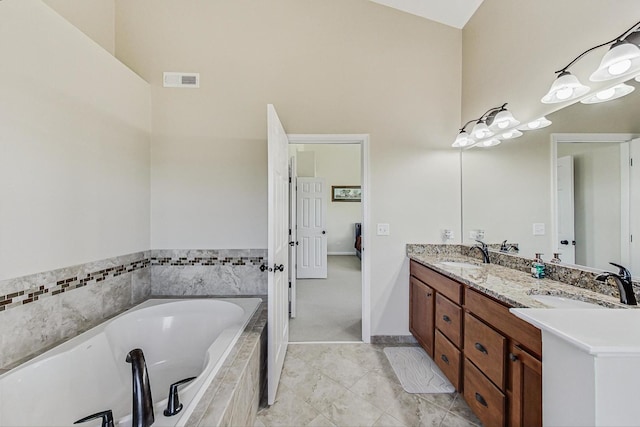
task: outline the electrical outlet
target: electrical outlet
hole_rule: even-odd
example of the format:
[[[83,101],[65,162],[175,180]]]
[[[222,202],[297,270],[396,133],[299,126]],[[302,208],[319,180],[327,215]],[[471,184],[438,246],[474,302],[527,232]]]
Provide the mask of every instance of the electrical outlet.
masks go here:
[[[454,233],[452,229],[446,229],[442,230],[442,240],[445,241],[451,240],[455,238]]]
[[[470,238],[476,240],[483,240],[485,236],[485,231],[481,229],[476,229],[474,230],[470,230],[469,235]]]
[[[545,225],[545,223],[533,223],[533,235],[536,236],[542,236],[546,234]]]
[[[378,223],[377,226],[377,235],[381,236],[385,236],[390,235],[390,231],[389,224],[387,223]]]

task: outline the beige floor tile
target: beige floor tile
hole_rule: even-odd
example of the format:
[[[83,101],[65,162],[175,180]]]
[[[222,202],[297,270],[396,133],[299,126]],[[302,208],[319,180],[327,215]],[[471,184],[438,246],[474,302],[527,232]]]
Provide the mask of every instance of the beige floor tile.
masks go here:
[[[374,427],[413,427],[404,424],[400,421],[389,415],[385,413],[375,422]]]
[[[321,414],[320,414],[306,426],[309,427],[337,427],[336,425],[327,418]]]
[[[361,365],[346,358],[341,357],[337,354],[329,352],[324,353],[317,359],[310,361],[311,366],[339,383],[345,387],[349,388],[368,373],[367,369]]]
[[[396,400],[398,395],[404,392],[402,388],[397,382],[383,375],[376,371],[371,371],[358,381],[350,390],[356,394],[384,411],[386,411],[393,401]]]
[[[459,394],[454,401],[449,411],[460,417],[465,419],[473,424],[481,425],[480,421],[477,417],[472,411],[466,402],[461,394]]]
[[[337,398],[326,407],[321,409],[321,413],[328,418],[338,426],[372,426],[383,413],[383,411],[350,391],[348,390],[335,397]]]
[[[415,395],[404,392],[398,394],[394,400],[391,400],[390,404],[384,411],[401,422],[409,426],[439,426],[442,421],[448,412],[446,409],[423,399]]]
[[[296,396],[296,394],[285,386],[281,384],[278,391],[274,405],[267,408],[261,409],[258,413],[256,423],[261,422],[265,427],[286,426],[306,426],[319,415],[318,411]]]
[[[445,417],[441,425],[443,427],[476,427],[481,425],[472,423],[468,420],[458,416],[450,411]]]

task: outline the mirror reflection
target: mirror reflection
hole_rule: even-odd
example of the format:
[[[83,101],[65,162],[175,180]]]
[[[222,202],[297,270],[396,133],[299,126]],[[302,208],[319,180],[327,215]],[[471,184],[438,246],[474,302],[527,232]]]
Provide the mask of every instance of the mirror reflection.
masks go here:
[[[554,124],[544,129],[527,132],[520,138],[506,141],[495,147],[464,149],[462,157],[463,244],[473,244],[480,237],[497,251],[506,240],[505,250],[517,245],[520,255],[533,259],[535,253],[544,253],[543,259],[550,261],[557,252],[562,262],[611,271],[610,261],[629,266],[634,276],[640,276],[640,219],[640,173],[630,165],[634,154],[640,163],[640,115],[640,83],[632,80],[626,83],[637,88],[634,92],[622,98],[599,104],[574,104],[547,116]],[[635,227],[636,242],[631,241]]]

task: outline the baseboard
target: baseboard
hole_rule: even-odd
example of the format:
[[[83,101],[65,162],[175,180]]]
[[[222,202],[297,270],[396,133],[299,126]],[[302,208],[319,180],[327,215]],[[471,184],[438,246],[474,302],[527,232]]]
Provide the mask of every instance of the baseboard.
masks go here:
[[[346,255],[355,256],[356,254],[356,252],[354,251],[352,252],[328,252],[327,255]]]
[[[383,344],[387,345],[402,344],[417,344],[417,340],[411,335],[378,335],[374,336],[371,336],[371,344]]]

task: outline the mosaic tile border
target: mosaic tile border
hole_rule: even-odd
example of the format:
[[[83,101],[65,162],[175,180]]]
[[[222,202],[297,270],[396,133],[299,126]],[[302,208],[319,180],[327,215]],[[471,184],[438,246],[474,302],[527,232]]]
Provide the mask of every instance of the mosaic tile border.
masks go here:
[[[266,262],[266,258],[261,256],[255,257],[246,257],[242,256],[238,257],[228,257],[230,256],[220,257],[215,256],[207,257],[156,257],[152,256],[150,262],[152,266],[205,266],[228,265],[241,266],[245,265],[258,266],[258,267]]]
[[[24,290],[14,292],[4,295],[0,295],[0,312],[37,301],[42,298],[54,296],[77,289],[112,278],[149,267],[150,263],[149,259],[145,258],[131,262],[106,268],[92,272],[86,273],[86,275],[75,275],[71,277],[65,278]]]

